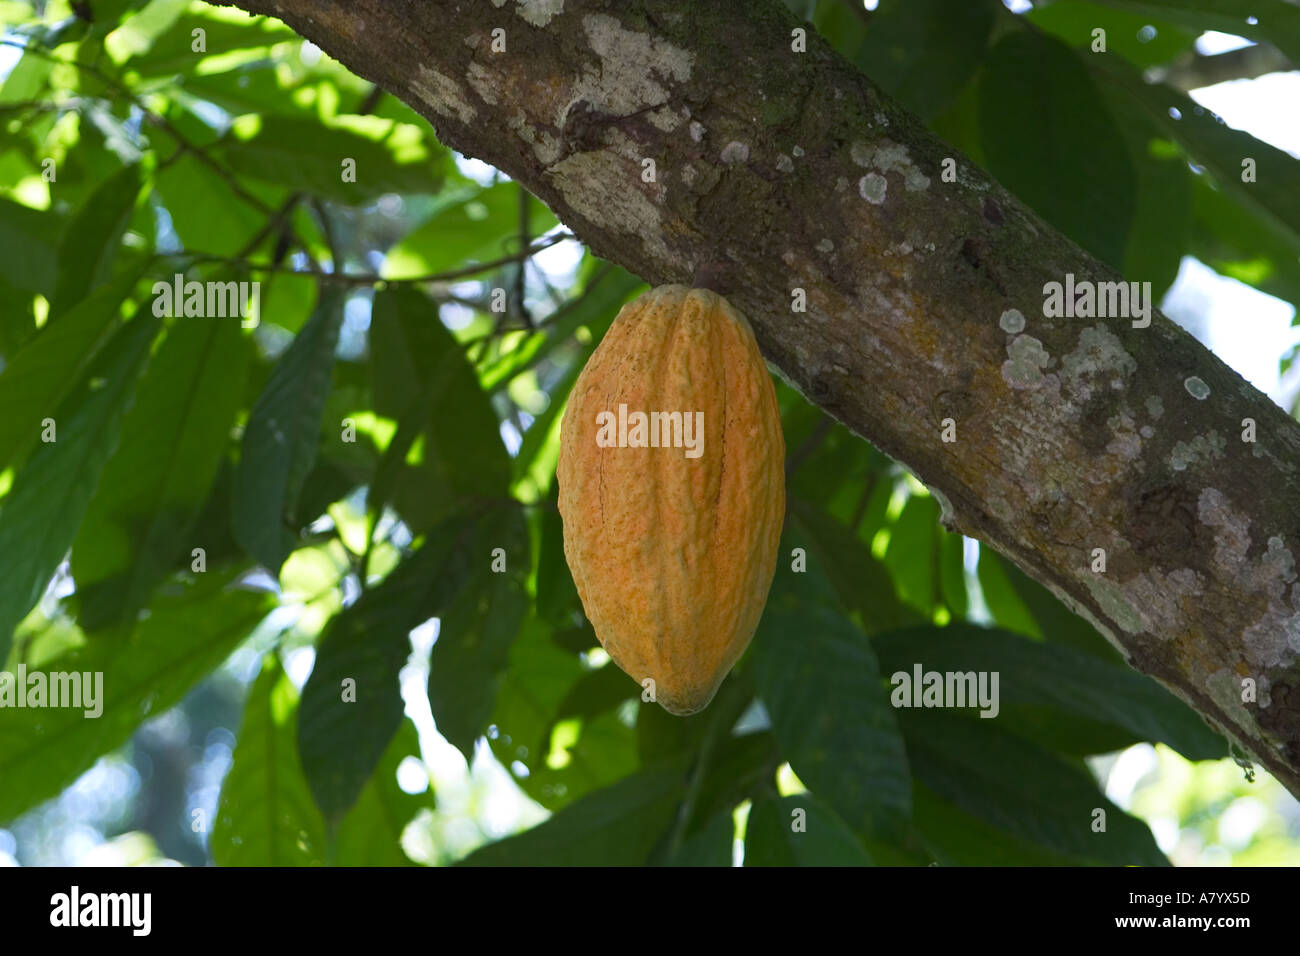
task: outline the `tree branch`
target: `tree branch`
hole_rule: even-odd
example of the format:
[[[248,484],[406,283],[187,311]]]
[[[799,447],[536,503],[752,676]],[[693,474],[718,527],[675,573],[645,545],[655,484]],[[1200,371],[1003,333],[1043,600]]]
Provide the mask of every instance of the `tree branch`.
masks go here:
[[[1127,321],[1043,318],[1044,284],[1064,280],[1107,282],[1121,279],[1054,230],[963,156],[939,140],[810,32],[806,54],[790,50],[794,17],[777,3],[565,0],[564,5],[391,0],[239,0],[246,10],[278,16],[348,67],[398,96],[432,121],[442,142],[501,168],[540,198],[594,251],[655,283],[688,282],[701,264],[720,261],[729,298],[750,317],[767,358],[812,401],[914,471],[940,497],[947,526],[991,543],[1096,624],[1138,669],[1154,675],[1245,746],[1294,793],[1300,795],[1300,591],[1294,566],[1300,527],[1300,426],[1164,316],[1139,329]],[[807,311],[791,312],[792,289],[806,290]],[[955,183],[939,176],[945,157],[958,163]],[[957,441],[942,441],[944,419],[953,419]],[[1247,418],[1256,422],[1257,441],[1241,440]],[[1242,702],[1245,679],[1255,682],[1258,699]],[[1106,554],[1105,573],[1093,572],[1096,548]]]

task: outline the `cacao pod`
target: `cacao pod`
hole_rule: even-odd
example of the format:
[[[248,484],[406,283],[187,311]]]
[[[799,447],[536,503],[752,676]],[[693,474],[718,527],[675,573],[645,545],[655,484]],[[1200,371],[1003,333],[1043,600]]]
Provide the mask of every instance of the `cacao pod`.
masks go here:
[[[648,689],[653,679],[654,699],[671,714],[686,715],[703,709],[753,637],[772,582],[785,507],[784,444],[775,391],[747,319],[717,293],[670,284],[651,290],[622,309],[572,388],[563,421],[557,473],[565,555],[584,608],[597,637],[615,664]]]

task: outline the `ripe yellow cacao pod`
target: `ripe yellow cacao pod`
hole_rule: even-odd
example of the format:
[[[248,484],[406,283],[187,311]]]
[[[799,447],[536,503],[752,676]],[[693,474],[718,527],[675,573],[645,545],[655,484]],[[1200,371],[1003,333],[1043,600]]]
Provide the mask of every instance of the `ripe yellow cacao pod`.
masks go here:
[[[610,659],[645,688],[670,713],[684,715],[703,710],[754,635],[773,577],[785,506],[783,439],[775,391],[748,321],[719,294],[671,284],[653,289],[623,308],[574,385],[562,423],[557,475],[565,555],[587,616]]]

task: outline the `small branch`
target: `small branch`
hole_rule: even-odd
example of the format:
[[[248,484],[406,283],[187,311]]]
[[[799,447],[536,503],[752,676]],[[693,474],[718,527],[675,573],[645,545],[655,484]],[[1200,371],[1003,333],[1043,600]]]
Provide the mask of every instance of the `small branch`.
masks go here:
[[[516,254],[452,270],[401,279],[386,278],[376,273],[333,273],[316,267],[304,269],[250,262],[239,258],[197,253],[184,252],[161,255],[157,258],[183,259],[195,263],[211,263],[237,266],[253,272],[294,275],[350,285],[365,286],[395,285],[453,281],[496,269],[516,262],[520,256]],[[551,235],[527,249],[528,256],[574,237],[566,232]]]

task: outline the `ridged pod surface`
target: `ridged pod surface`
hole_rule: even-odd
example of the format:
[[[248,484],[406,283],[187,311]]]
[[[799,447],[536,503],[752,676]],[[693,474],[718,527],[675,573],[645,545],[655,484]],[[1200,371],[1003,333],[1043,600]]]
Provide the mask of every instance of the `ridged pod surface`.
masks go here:
[[[558,468],[558,504],[563,523],[565,555],[583,605],[600,642],[615,663],[639,683],[653,678],[656,701],[670,713],[684,715],[702,710],[753,637],[772,582],[785,507],[784,444],[775,391],[747,319],[717,293],[675,285],[654,288],[623,308],[573,387],[563,420]],[[634,412],[704,413],[699,457],[688,457],[684,447],[608,447],[622,405],[630,422]],[[628,445],[637,439],[633,427],[627,428]]]

